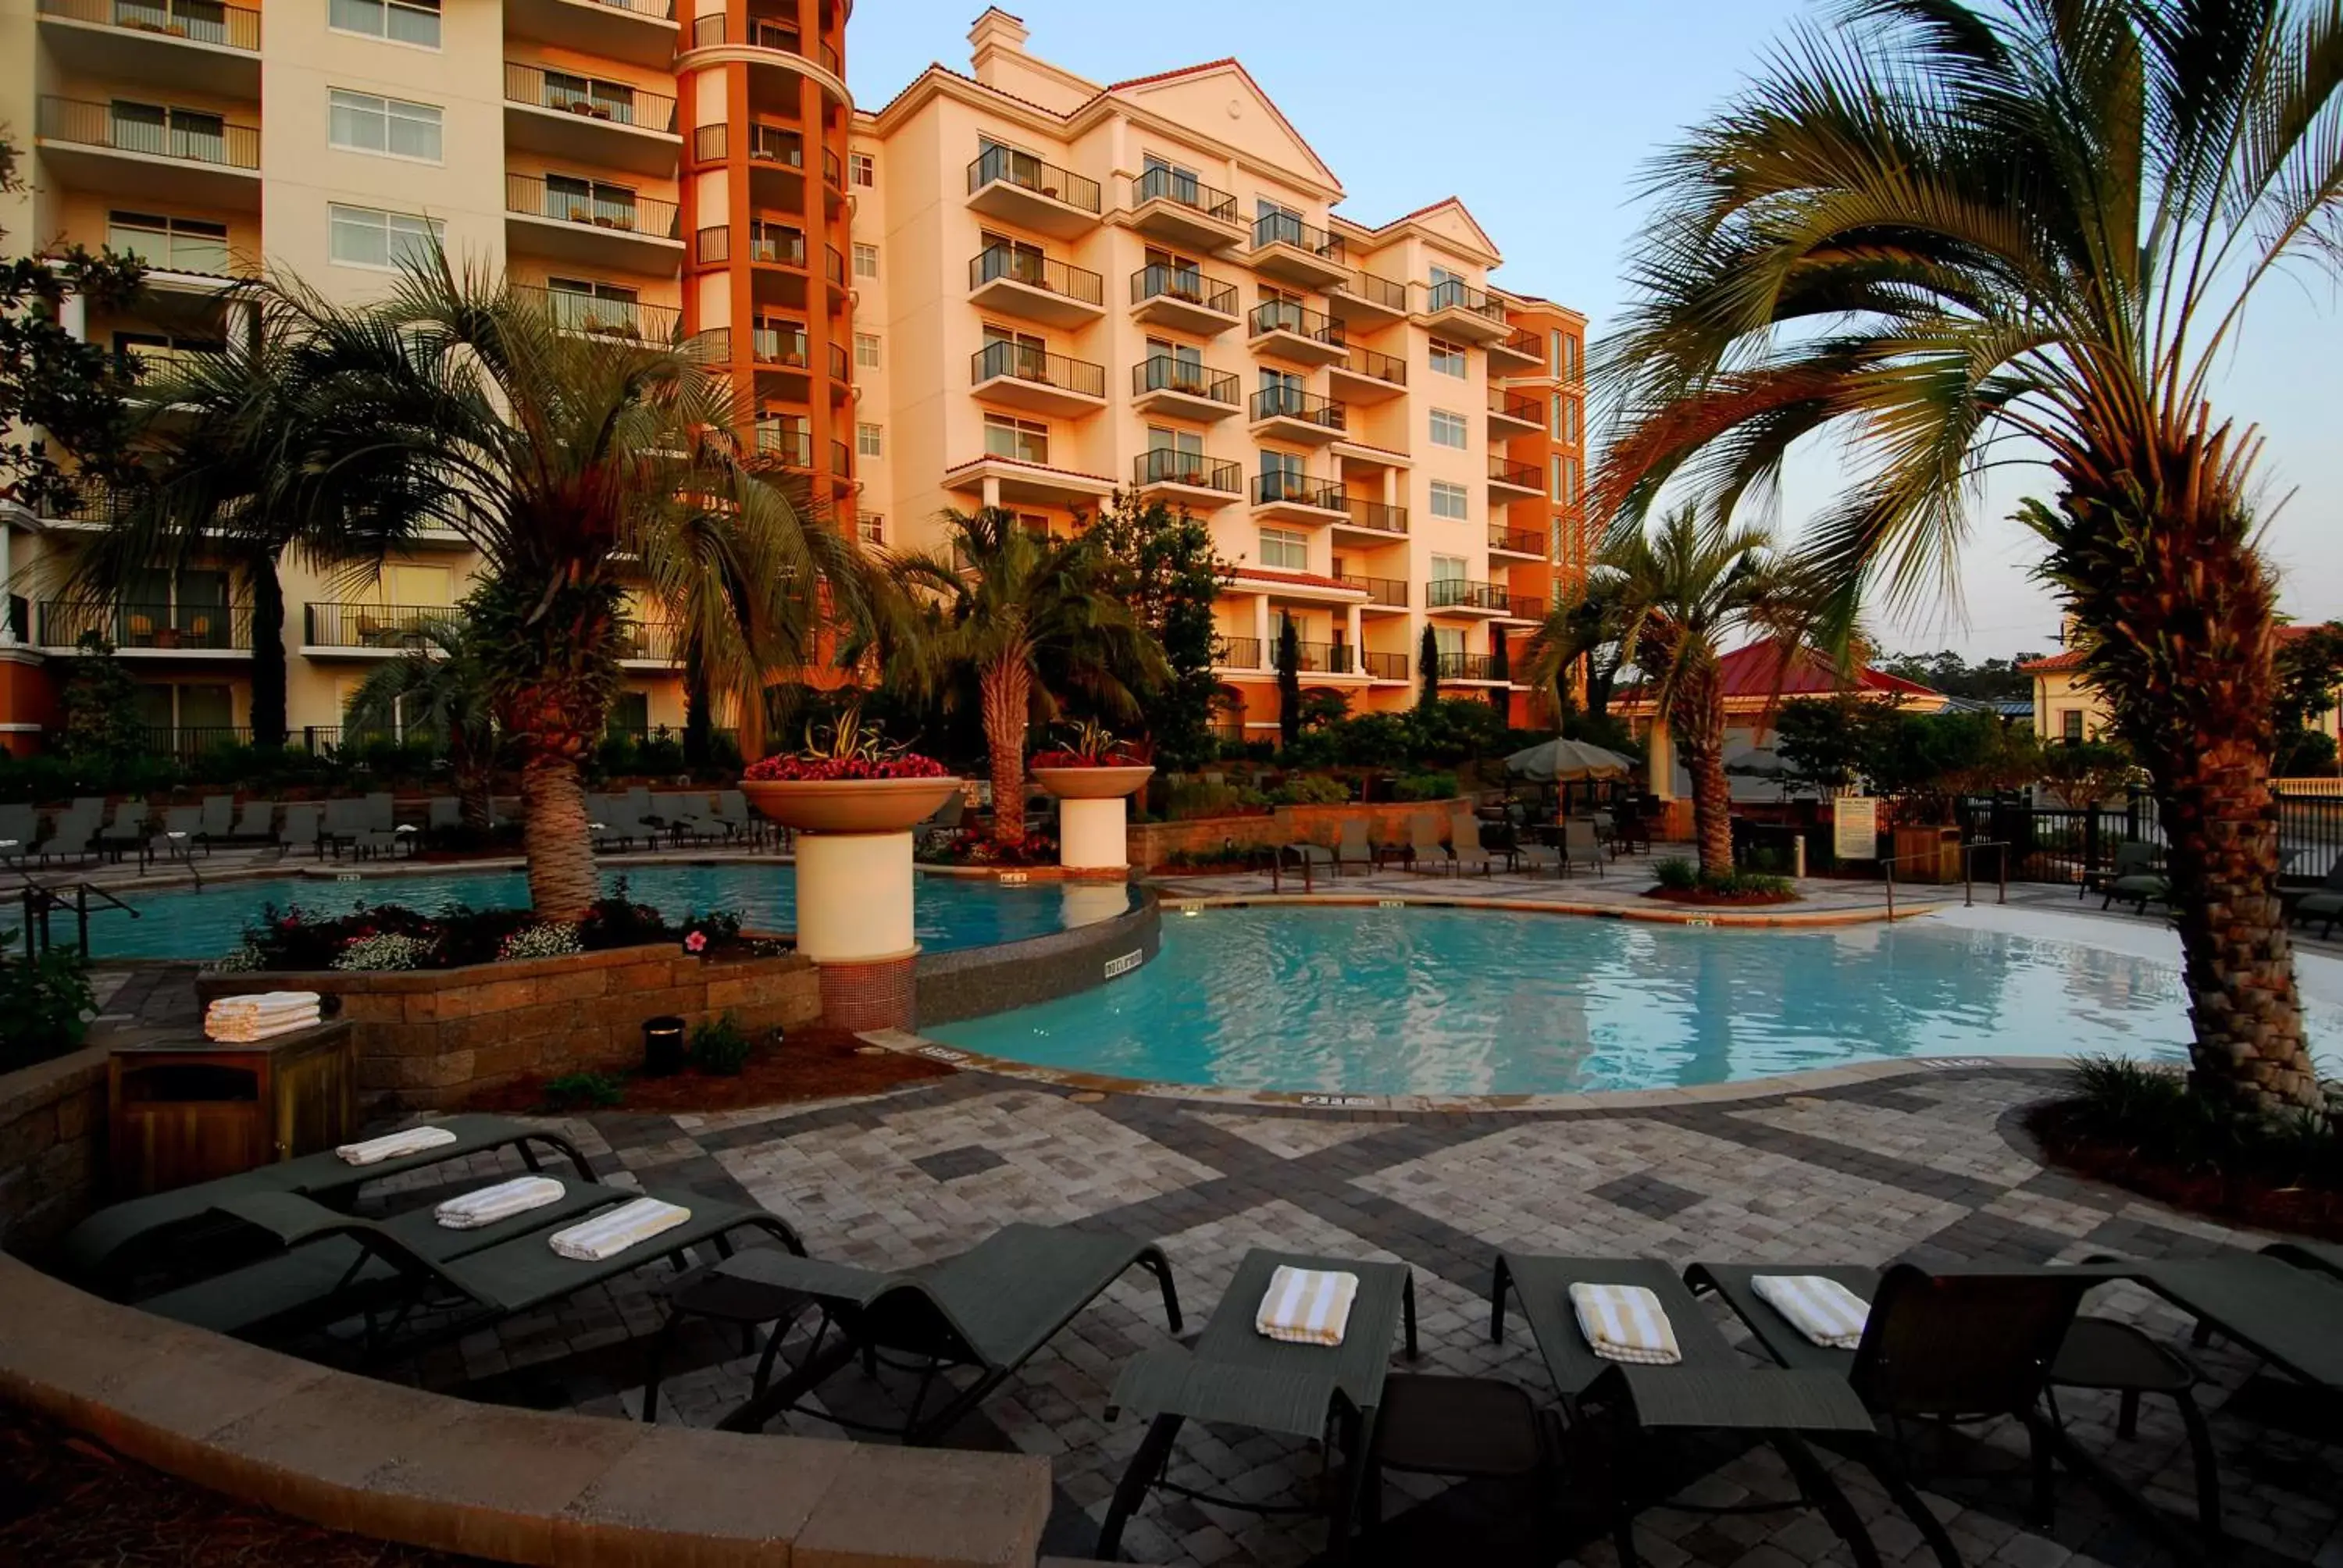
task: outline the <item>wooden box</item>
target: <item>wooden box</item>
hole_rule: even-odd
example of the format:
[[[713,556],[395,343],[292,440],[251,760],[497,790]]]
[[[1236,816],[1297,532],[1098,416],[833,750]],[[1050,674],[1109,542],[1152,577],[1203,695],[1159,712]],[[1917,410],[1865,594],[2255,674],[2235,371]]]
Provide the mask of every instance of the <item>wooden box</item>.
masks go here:
[[[247,1171],[350,1141],[356,1131],[355,1031],[348,1022],[333,1022],[253,1044],[219,1043],[197,1037],[165,1038],[116,1048],[108,1071],[109,1147],[114,1194],[127,1198]]]

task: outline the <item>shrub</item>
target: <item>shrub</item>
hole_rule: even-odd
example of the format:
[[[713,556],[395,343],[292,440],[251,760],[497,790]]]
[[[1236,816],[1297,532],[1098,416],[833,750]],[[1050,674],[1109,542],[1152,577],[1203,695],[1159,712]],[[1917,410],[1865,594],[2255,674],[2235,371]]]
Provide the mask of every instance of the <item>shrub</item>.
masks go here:
[[[719,1019],[704,1021],[693,1029],[689,1048],[694,1067],[701,1072],[719,1076],[737,1076],[745,1067],[752,1049],[751,1042],[729,1010]]]
[[[1173,820],[1230,815],[1247,809],[1257,809],[1269,804],[1269,798],[1259,789],[1244,785],[1182,779],[1172,784],[1167,793],[1167,818]]]
[[[256,943],[248,940],[213,961],[208,967],[214,972],[222,973],[247,972],[269,968],[268,955]]]
[[[1789,878],[1752,870],[1737,870],[1721,875],[1703,876],[1698,883],[1704,890],[1725,897],[1751,897],[1786,898],[1794,895],[1794,885]]]
[[[620,1080],[611,1075],[595,1071],[578,1071],[558,1076],[547,1081],[544,1090],[545,1101],[551,1110],[606,1109],[619,1104],[623,1099],[624,1086]]]
[[[2071,1074],[2073,1098],[2060,1106],[2063,1132],[2117,1149],[2183,1174],[2261,1181],[2281,1188],[2296,1186],[2343,1187],[2343,1135],[2335,1122],[2305,1111],[2269,1119],[2234,1110],[2191,1091],[2178,1071],[2128,1059],[2093,1056],[2079,1062]]]
[[[424,939],[393,932],[377,932],[351,939],[331,960],[331,968],[337,970],[409,970],[430,967],[435,952],[434,944]]]
[[[1653,869],[1656,881],[1661,888],[1673,891],[1689,891],[1700,885],[1699,869],[1694,862],[1681,858],[1669,858],[1657,862]]]
[[[504,961],[557,957],[584,951],[578,926],[567,923],[540,923],[525,927],[508,935],[498,948],[498,959]]]
[[[0,1070],[11,1070],[77,1050],[85,1039],[88,1017],[96,1010],[83,960],[71,949],[53,948],[34,958],[0,958],[0,1018],[7,1019],[7,1028],[0,1032]],[[14,950],[21,933],[12,930],[0,934],[0,952]]]
[[[1351,791],[1341,780],[1322,774],[1296,774],[1290,776],[1277,788],[1269,792],[1267,798],[1272,805],[1332,805],[1347,803],[1351,799]]]
[[[1449,799],[1459,793],[1458,779],[1453,772],[1426,772],[1403,775],[1395,781],[1393,792],[1393,799],[1403,802]]]

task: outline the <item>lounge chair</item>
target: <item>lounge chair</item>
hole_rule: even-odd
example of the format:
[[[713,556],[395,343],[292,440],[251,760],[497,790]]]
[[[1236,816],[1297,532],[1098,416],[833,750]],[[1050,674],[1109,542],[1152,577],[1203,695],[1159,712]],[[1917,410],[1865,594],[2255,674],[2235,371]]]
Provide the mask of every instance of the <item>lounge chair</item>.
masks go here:
[[[1643,1440],[1678,1431],[1747,1432],[1775,1447],[1803,1491],[1865,1568],[1880,1561],[1860,1517],[1805,1443],[1809,1437],[1850,1444],[1891,1490],[1898,1483],[1876,1455],[1876,1427],[1869,1412],[1844,1378],[1830,1373],[1752,1368],[1675,1273],[1663,1261],[1642,1259],[1578,1259],[1505,1251],[1497,1257],[1491,1295],[1490,1339],[1502,1342],[1509,1294],[1528,1323],[1574,1430],[1587,1429],[1607,1417],[1618,1441],[1601,1449],[1611,1473],[1602,1478],[1614,1504],[1612,1536],[1624,1568],[1635,1564],[1631,1522],[1635,1512],[1664,1500],[1634,1497],[1628,1478],[1651,1472],[1637,1452]],[[1596,1355],[1579,1329],[1569,1292],[1574,1283],[1639,1286],[1653,1292],[1668,1321],[1683,1359],[1674,1366],[1632,1366]]]
[[[2115,846],[2112,868],[2105,869],[2084,869],[2078,880],[2078,901],[2093,891],[2104,891],[2107,884],[2119,878],[2150,874],[2156,869],[2157,850],[2155,846],[2139,840],[2123,840]]]
[[[1306,840],[1294,840],[1279,846],[1275,854],[1275,864],[1282,870],[1289,866],[1298,868],[1302,871],[1306,888],[1314,884],[1314,878],[1322,869],[1331,878],[1338,874],[1336,851],[1322,845]]]
[[[83,816],[69,809],[53,822],[49,837],[37,846],[38,859],[45,865],[51,859],[88,859],[96,853],[89,842],[98,828],[99,818],[96,812]]]
[[[234,795],[205,796],[200,804],[200,819],[198,834],[207,851],[212,846],[226,842],[232,837],[236,806]]]
[[[2199,1344],[2218,1333],[2308,1385],[2343,1394],[2343,1277],[2338,1277],[2334,1251],[2298,1242],[2276,1244],[2265,1253],[2228,1251],[2204,1258],[2149,1261],[2099,1258],[2075,1268],[2076,1274],[2131,1281],[2147,1287],[2196,1320]]]
[[[427,836],[436,840],[443,839],[445,836],[460,830],[462,827],[461,801],[457,797],[430,797],[426,803],[424,831]]]
[[[1649,853],[1652,847],[1651,830],[1648,822],[1640,811],[1632,808],[1619,809],[1614,816],[1610,847],[1614,856],[1628,853]]]
[[[354,848],[367,826],[364,802],[347,798],[324,801],[322,823],[316,841],[321,859],[328,847],[337,859],[345,848]]]
[[[1478,869],[1483,875],[1493,877],[1495,869],[1495,856],[1483,844],[1480,821],[1471,813],[1459,811],[1451,818],[1451,853],[1460,876],[1469,869]]]
[[[953,1258],[899,1274],[762,1250],[729,1259],[677,1292],[661,1340],[662,1350],[684,1319],[712,1314],[736,1323],[760,1311],[773,1325],[749,1398],[719,1423],[724,1431],[756,1432],[852,1362],[886,1354],[917,1362],[920,1379],[899,1434],[912,1444],[940,1437],[1003,1383],[1112,1283],[1135,1267],[1147,1269],[1160,1285],[1169,1332],[1178,1335],[1183,1324],[1169,1263],[1160,1247],[1115,1233],[1015,1222]],[[825,1315],[812,1347],[778,1383],[769,1382],[785,1332],[809,1302]],[[978,1375],[929,1415],[922,1409],[939,1374],[954,1366],[976,1369]],[[644,1400],[644,1421],[656,1421],[660,1362],[656,1357]],[[840,1332],[835,1342],[823,1343],[832,1327]]]
[[[1571,818],[1562,823],[1562,874],[1566,875],[1573,867],[1592,866],[1598,876],[1604,875],[1605,855],[1593,822],[1587,819]]]
[[[1371,873],[1380,868],[1381,854],[1371,840],[1365,821],[1352,817],[1340,822],[1337,848],[1334,853],[1334,874],[1339,876],[1343,866],[1356,864]]]
[[[252,799],[245,802],[228,837],[237,841],[266,844],[274,838],[274,819],[277,803],[272,800]]]
[[[2134,903],[2137,913],[2144,915],[2150,901],[2169,901],[2169,881],[2162,870],[2156,869],[2156,847],[2144,843],[2129,842],[2117,846],[2115,869],[2099,886],[2103,895],[2103,911],[2118,900]]]
[[[1523,829],[1510,826],[1505,829],[1506,837],[1503,851],[1507,858],[1509,869],[1534,876],[1541,868],[1552,868],[1559,879],[1565,868],[1560,847],[1535,837],[1524,837]]]
[[[109,852],[117,862],[126,850],[136,849],[145,842],[147,836],[148,805],[142,799],[132,799],[117,803],[111,821],[97,834],[101,849]]]
[[[1410,819],[1410,840],[1407,851],[1407,866],[1412,870],[1423,870],[1423,861],[1447,862],[1452,876],[1455,870],[1455,857],[1449,845],[1442,839],[1439,819],[1431,814],[1416,814]]]
[[[959,833],[966,810],[964,797],[956,791],[946,798],[915,830],[922,843],[941,839],[948,839]],[[730,825],[719,820],[720,825],[729,829]]]
[[[193,849],[199,844],[202,816],[200,807],[174,807],[166,809],[161,827],[149,839],[143,852],[143,859],[167,861],[176,860],[191,865]]]
[[[2272,1243],[2263,1248],[2263,1252],[2299,1267],[2325,1272],[2343,1281],[2343,1244],[2298,1241]]]
[[[35,853],[39,820],[37,809],[29,804],[0,805],[0,863],[16,867]]]
[[[2322,919],[2325,923],[2320,934],[2321,940],[2331,939],[2338,922],[2343,922],[2343,855],[2338,855],[2319,888],[2299,899],[2292,908],[2292,919],[2304,922]]]
[[[769,840],[769,822],[749,809],[744,791],[727,789],[718,793],[714,813],[716,819],[732,828],[736,836],[746,838],[752,845],[760,846]]]
[[[324,808],[317,803],[295,803],[285,807],[282,822],[275,834],[280,860],[289,851],[297,848],[317,848],[322,856],[322,834],[321,820]]]

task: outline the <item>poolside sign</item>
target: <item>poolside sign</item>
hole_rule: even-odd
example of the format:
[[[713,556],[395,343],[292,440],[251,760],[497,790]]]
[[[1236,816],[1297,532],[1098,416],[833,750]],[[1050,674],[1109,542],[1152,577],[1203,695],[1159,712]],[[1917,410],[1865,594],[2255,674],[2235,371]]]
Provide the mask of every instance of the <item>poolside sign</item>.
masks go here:
[[[1841,860],[1865,860],[1877,859],[1878,802],[1875,797],[1845,796],[1834,800],[1834,857]]]

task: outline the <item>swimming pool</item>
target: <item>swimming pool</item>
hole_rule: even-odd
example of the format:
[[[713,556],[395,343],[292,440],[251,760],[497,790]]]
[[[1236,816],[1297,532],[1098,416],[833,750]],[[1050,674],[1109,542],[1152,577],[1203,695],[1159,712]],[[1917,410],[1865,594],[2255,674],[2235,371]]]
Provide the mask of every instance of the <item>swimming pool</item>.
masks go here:
[[[244,929],[266,904],[297,904],[317,914],[341,914],[363,904],[397,904],[429,912],[458,901],[478,909],[527,904],[526,878],[516,870],[391,877],[347,881],[302,877],[213,882],[200,892],[184,888],[124,893],[140,915],[136,920],[115,911],[92,914],[91,951],[96,958],[210,960],[236,947]],[[991,880],[921,875],[916,883],[914,913],[917,940],[931,951],[984,946],[1043,935],[1122,912],[1094,886],[1062,883],[1006,888]],[[623,877],[630,897],[674,918],[714,910],[739,912],[752,929],[791,930],[795,925],[795,875],[789,868],[717,863],[636,867],[603,872],[603,885],[613,891]]]
[[[1475,910],[1228,908],[1164,918],[1161,956],[1135,973],[1075,997],[926,1030],[948,1044],[1006,1059],[1146,1080],[1292,1091],[1451,1095],[1564,1092],[1707,1084],[1880,1059],[1930,1056],[2120,1054],[2181,1057],[2188,1033],[2178,972],[2172,964],[2077,944],[1914,922],[1809,930],[1709,929]],[[2313,1048],[2328,1053],[2343,1042],[2343,1008],[2310,1007]]]

